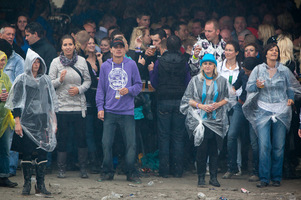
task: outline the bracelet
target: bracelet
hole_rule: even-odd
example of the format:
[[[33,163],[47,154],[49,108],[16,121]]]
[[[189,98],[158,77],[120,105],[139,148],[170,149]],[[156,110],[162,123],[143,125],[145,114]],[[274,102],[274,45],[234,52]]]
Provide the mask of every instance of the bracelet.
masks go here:
[[[197,109],[199,109],[198,104],[200,103],[197,103],[196,106]]]
[[[197,58],[196,58],[193,54],[193,59],[199,59]]]

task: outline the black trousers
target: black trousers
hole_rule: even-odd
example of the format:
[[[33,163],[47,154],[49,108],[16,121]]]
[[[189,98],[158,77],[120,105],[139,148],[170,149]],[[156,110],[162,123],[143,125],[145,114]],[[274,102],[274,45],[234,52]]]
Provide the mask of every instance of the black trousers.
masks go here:
[[[85,118],[83,118],[81,114],[62,114],[58,113],[57,116],[58,125],[57,140],[57,148],[58,152],[66,152],[67,150],[67,145],[69,137],[70,130],[69,130],[72,125],[74,128],[74,140],[76,140],[76,144],[78,145],[78,148],[87,148],[86,137],[85,130],[86,132],[86,128]]]
[[[197,154],[196,158],[197,162],[197,171],[198,175],[205,174],[206,172],[206,168],[207,158],[209,155],[209,168],[210,174],[216,174],[217,172],[218,150],[216,138],[216,133],[215,133],[211,130],[205,126],[204,138],[202,143],[197,148]]]

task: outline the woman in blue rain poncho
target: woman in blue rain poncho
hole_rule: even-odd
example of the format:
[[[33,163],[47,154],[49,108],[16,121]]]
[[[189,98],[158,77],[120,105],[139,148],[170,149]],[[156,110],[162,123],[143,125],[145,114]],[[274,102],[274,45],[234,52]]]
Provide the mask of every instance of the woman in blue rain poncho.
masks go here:
[[[49,76],[45,74],[46,70],[46,66],[42,58],[35,52],[29,49],[27,52],[25,63],[25,72],[17,77],[7,99],[6,108],[13,110],[13,114],[15,118],[15,133],[21,137],[19,146],[19,150],[23,153],[22,165],[24,178],[24,184],[22,194],[25,195],[30,195],[31,185],[32,154],[35,150],[37,153],[37,159],[35,159],[36,169],[36,177],[37,181],[36,188],[36,193],[40,193],[46,195],[51,195],[45,188],[44,179],[47,160],[47,152],[53,151],[56,146],[56,139],[55,134],[57,125],[55,111],[57,111],[57,98]]]
[[[247,100],[243,106],[243,111],[246,117],[252,125],[258,137],[259,153],[259,174],[260,182],[256,187],[267,187],[272,180],[272,186],[279,187],[281,182],[285,140],[286,134],[290,127],[292,112],[291,104],[292,106],[294,103],[294,96],[297,94],[301,94],[301,87],[300,85],[290,70],[279,62],[280,58],[280,54],[278,46],[274,43],[270,43],[265,48],[263,55],[265,62],[255,67],[250,76],[245,90],[248,92]]]

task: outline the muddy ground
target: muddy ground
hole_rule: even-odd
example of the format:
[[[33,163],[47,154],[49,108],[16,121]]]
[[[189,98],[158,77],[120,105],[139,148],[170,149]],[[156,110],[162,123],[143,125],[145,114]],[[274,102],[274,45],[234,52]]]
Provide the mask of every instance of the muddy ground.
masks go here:
[[[199,199],[197,194],[201,192],[206,195],[206,199],[215,200],[221,197],[230,200],[259,200],[263,199],[268,200],[301,200],[301,179],[289,180],[283,180],[281,187],[274,187],[270,186],[262,189],[256,187],[256,183],[248,182],[248,175],[237,176],[231,179],[225,180],[221,178],[222,173],[218,173],[218,178],[221,184],[220,188],[209,185],[205,188],[197,188],[197,175],[187,171],[182,178],[163,178],[148,174],[142,178],[142,184],[136,185],[126,181],[126,175],[115,175],[114,180],[105,182],[97,182],[99,175],[95,174],[89,174],[89,179],[80,179],[79,172],[73,171],[68,171],[66,179],[57,179],[55,170],[53,173],[46,176],[46,186],[52,193],[52,199],[75,200],[97,199],[98,200],[112,199],[120,197],[122,199],[135,199],[148,200],[153,199],[172,200]],[[34,191],[34,180],[32,184],[31,196],[21,196],[23,182],[22,173],[19,169],[16,176],[10,179],[20,184],[15,188],[6,188],[0,187],[0,200],[35,199],[46,199],[43,197],[35,196]],[[249,193],[241,193],[241,187],[251,192]],[[210,177],[206,176],[207,185]],[[301,171],[297,171],[300,175]]]

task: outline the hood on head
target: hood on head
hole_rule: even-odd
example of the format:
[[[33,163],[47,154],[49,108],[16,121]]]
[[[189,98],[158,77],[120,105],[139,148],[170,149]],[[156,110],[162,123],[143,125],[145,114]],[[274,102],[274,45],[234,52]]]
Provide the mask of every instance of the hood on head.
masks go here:
[[[44,61],[37,53],[30,49],[29,48],[26,55],[25,64],[25,73],[28,75],[33,76],[32,73],[32,66],[35,60],[39,58],[40,60],[40,69],[42,69],[38,71],[41,71],[37,74],[44,75],[46,72],[46,66]]]

